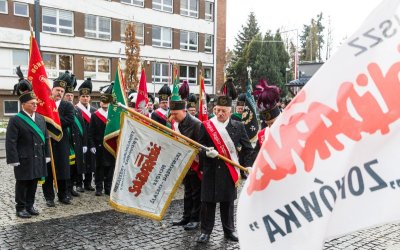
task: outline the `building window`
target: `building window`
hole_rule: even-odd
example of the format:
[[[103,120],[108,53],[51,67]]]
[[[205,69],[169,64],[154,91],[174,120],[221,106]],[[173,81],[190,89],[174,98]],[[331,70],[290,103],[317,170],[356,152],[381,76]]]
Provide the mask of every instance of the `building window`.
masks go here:
[[[65,11],[56,9],[44,8],[42,10],[42,28],[44,32],[48,32],[61,34],[65,34],[72,35],[73,33],[73,13],[70,11]]]
[[[144,0],[121,0],[121,3],[126,3],[132,5],[140,6],[143,7],[144,5]]]
[[[20,110],[20,108],[19,101],[15,100],[4,100],[3,103],[4,111],[4,115],[7,116],[16,115]]]
[[[211,2],[206,1],[205,4],[205,20],[212,21],[213,21],[214,17],[214,4],[215,3]]]
[[[152,79],[153,83],[157,83],[164,84],[169,82],[170,72],[171,72],[168,67],[169,64],[167,63],[163,63],[153,62],[152,65]]]
[[[111,38],[111,19],[109,18],[91,15],[85,15],[85,36],[91,38],[95,38],[99,39],[110,40]]]
[[[184,50],[197,51],[198,47],[198,35],[196,32],[182,31],[181,29],[180,34],[180,49]]]
[[[136,33],[136,39],[138,40],[139,44],[144,44],[144,25],[145,24],[141,23],[134,22]],[[125,41],[125,31],[127,26],[129,22],[127,21],[121,21],[121,41]]]
[[[182,0],[181,3],[181,7],[180,12],[181,10],[181,15],[183,15],[193,17],[198,17],[198,0]]]
[[[213,84],[212,77],[213,79],[212,69],[211,67],[204,67],[204,84],[207,85],[211,85]]]
[[[197,67],[195,66],[189,66],[183,65],[181,66],[180,67],[179,77],[181,84],[185,79],[188,83],[189,84],[197,84]]]
[[[163,11],[172,13],[173,9],[173,0],[152,0],[152,7],[153,9]]]
[[[210,53],[214,52],[213,51],[213,35],[205,34],[205,46],[204,48],[205,52]]]
[[[110,81],[110,59],[106,58],[84,57],[84,78],[92,77],[92,80],[104,81]]]
[[[72,56],[70,55],[57,54],[49,53],[43,53],[43,61],[45,65],[46,71],[48,78],[56,78],[62,75],[66,70],[71,71],[73,71],[72,66]]]
[[[21,67],[21,70],[24,75],[27,76],[28,69],[29,53],[27,50],[14,50],[12,51],[13,67],[13,74],[16,74],[16,67],[19,66]]]
[[[6,0],[0,0],[0,13],[4,14],[8,14],[8,1]]]
[[[155,46],[160,47],[164,47],[171,48],[172,46],[172,29],[170,28],[161,27],[157,26],[153,26],[152,29],[152,45]]]
[[[19,16],[28,17],[29,16],[28,11],[28,4],[16,2],[14,2],[14,14],[15,16]]]

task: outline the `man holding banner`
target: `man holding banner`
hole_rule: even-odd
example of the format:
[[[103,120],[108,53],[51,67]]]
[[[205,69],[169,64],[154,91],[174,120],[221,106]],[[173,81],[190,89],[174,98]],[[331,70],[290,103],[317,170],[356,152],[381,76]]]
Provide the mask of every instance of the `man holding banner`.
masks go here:
[[[201,175],[199,167],[198,158],[194,160],[183,181],[185,189],[184,200],[184,212],[182,220],[172,222],[174,226],[184,226],[184,230],[192,230],[198,228],[200,220],[200,209]],[[197,142],[198,142],[201,123],[198,119],[188,113],[185,108],[186,104],[185,101],[181,100],[178,93],[175,93],[177,88],[174,88],[174,92],[169,103],[171,116],[174,121],[174,130],[183,135]]]
[[[230,96],[219,96],[217,100],[216,109],[216,116],[207,121],[204,121],[200,130],[200,136],[199,143],[211,148],[200,154],[200,164],[203,172],[201,192],[201,233],[197,240],[198,243],[207,243],[214,226],[216,203],[220,202],[221,219],[225,238],[234,241],[238,241],[234,225],[234,201],[237,197],[236,188],[239,178],[239,171],[229,164],[221,160],[216,158],[218,154],[222,155],[235,162],[238,162],[237,146],[241,145],[240,154],[244,154],[244,166],[251,166],[251,157],[253,149],[249,140],[243,124],[240,122],[230,119],[232,100]]]
[[[71,76],[68,71],[53,82],[52,97],[55,102],[60,118],[64,137],[59,141],[51,139],[52,147],[58,187],[58,198],[61,204],[71,204],[71,202],[67,192],[67,182],[70,178],[70,168],[69,163],[70,145],[68,137],[68,128],[72,126],[74,122],[74,106],[69,102],[62,100],[68,82],[72,81]],[[50,208],[55,206],[54,200],[55,194],[53,187],[53,175],[49,175],[42,187],[44,196],[46,200],[46,205]],[[50,164],[48,164],[48,173],[51,172]]]

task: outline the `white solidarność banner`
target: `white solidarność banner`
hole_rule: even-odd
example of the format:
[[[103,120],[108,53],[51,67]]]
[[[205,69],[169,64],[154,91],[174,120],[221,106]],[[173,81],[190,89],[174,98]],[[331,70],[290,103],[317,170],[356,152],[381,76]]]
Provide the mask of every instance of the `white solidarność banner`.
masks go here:
[[[275,122],[263,144],[240,196],[237,216],[239,239],[241,249],[304,249],[308,250],[321,249],[325,240],[354,231],[400,219],[400,28],[400,0],[386,0],[381,3],[367,19],[362,26],[316,74],[295,98]]]
[[[143,124],[124,114],[122,116],[122,125],[114,175],[110,197],[110,204],[116,209],[120,211],[134,214],[153,219],[158,220],[162,219],[170,203],[172,198],[183,179],[191,164],[197,154],[197,150],[153,129]]]

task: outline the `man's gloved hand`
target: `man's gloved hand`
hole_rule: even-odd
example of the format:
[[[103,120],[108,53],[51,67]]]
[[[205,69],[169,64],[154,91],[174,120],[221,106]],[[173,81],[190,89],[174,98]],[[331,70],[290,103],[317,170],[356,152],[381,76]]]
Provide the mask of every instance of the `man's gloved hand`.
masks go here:
[[[85,154],[87,151],[87,146],[83,146],[83,153]]]
[[[20,163],[18,162],[16,163],[11,163],[8,165],[15,167],[20,165]]]
[[[52,160],[51,159],[50,157],[46,157],[45,161],[46,159],[46,163],[48,163]]]
[[[248,169],[247,175],[250,175],[252,171],[252,168],[250,167],[246,167],[247,171]]]
[[[213,147],[209,147],[208,149],[207,147],[206,156],[210,158],[214,158],[218,156],[218,151],[216,151]]]
[[[93,147],[89,150],[94,154],[96,154],[96,149],[97,148]]]

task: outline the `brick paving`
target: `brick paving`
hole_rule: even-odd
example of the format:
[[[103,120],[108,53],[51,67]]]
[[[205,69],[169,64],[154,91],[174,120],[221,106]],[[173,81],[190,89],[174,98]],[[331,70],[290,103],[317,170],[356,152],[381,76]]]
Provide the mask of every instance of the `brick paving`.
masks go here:
[[[180,188],[163,221],[157,222],[135,216],[114,211],[108,204],[108,196],[95,197],[94,192],[86,192],[73,199],[73,205],[62,205],[56,202],[56,208],[46,208],[41,188],[38,187],[35,206],[42,214],[29,220],[17,218],[15,214],[14,191],[14,179],[12,167],[7,166],[4,157],[0,142],[0,249],[147,249],[240,249],[238,244],[224,240],[219,215],[216,215],[216,224],[210,242],[205,245],[198,245],[194,241],[199,233],[198,230],[191,232],[184,231],[182,227],[171,227],[172,220],[180,218],[183,209],[182,188]],[[364,250],[400,250],[400,224],[393,223],[361,231],[331,240],[325,243],[324,250],[353,250],[357,249]]]

